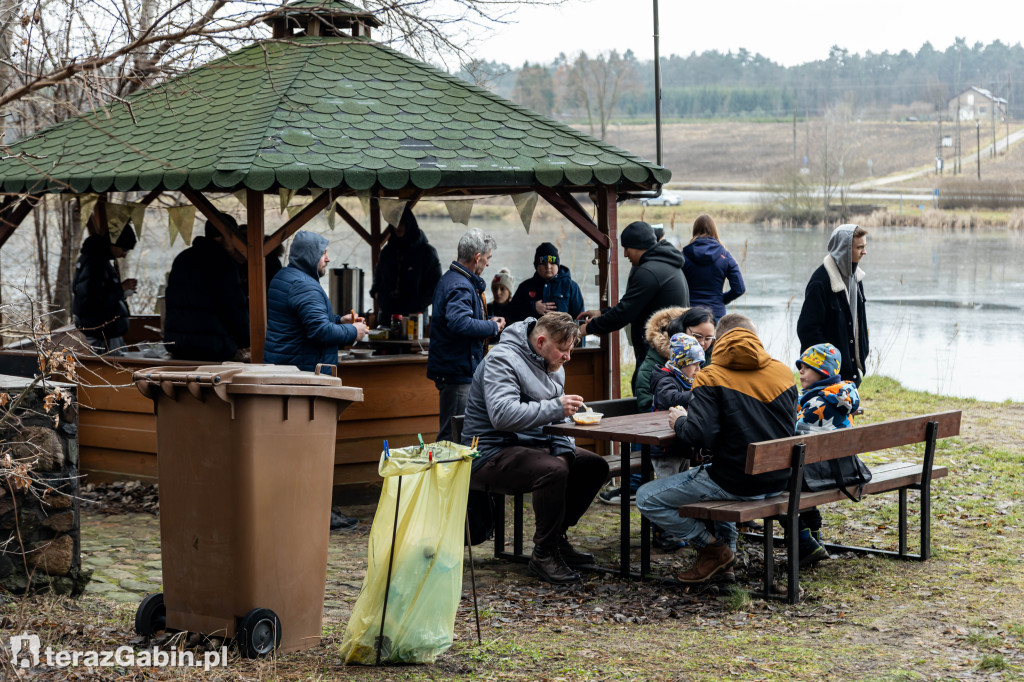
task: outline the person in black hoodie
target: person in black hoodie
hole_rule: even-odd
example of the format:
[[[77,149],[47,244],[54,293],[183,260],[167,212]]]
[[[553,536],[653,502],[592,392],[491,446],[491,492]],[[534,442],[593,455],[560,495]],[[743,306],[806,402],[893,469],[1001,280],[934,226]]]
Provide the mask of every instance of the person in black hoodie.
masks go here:
[[[125,345],[123,337],[129,330],[130,313],[124,292],[133,291],[137,285],[136,279],[121,280],[116,258],[121,258],[134,247],[137,241],[135,232],[130,223],[125,225],[112,244],[110,235],[91,235],[83,243],[77,263],[72,286],[73,296],[72,311],[76,327],[83,332],[89,345],[98,353],[115,351]]]
[[[392,226],[392,235],[381,252],[374,275],[370,293],[377,301],[378,308],[377,325],[388,325],[392,315],[411,315],[426,312],[433,299],[434,290],[442,274],[438,255],[434,247],[429,244],[410,208],[407,206],[398,225]]]
[[[206,221],[205,236],[196,237],[191,246],[176,257],[170,270],[165,302],[164,340],[172,357],[176,359],[222,362],[238,357],[240,350],[249,346],[249,323],[247,298],[240,280],[237,262],[225,247],[223,237],[211,222]]]
[[[652,226],[637,220],[626,227],[619,238],[625,256],[633,266],[627,281],[626,291],[616,305],[604,310],[585,310],[576,317],[588,320],[581,327],[581,334],[603,334],[616,331],[629,324],[631,341],[638,363],[646,356],[648,348],[645,337],[645,327],[648,320],[655,312],[670,306],[689,307],[689,291],[682,271],[683,259],[681,253],[667,241],[658,242]],[[636,371],[631,382],[635,391]]]

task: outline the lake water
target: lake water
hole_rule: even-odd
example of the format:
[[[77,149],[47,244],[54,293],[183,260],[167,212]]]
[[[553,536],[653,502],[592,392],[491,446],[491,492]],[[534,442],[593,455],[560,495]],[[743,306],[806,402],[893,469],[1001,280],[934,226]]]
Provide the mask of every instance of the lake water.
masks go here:
[[[1002,231],[946,232],[913,228],[871,229],[864,278],[871,345],[868,372],[891,376],[912,389],[984,399],[1024,401],[1024,235]],[[807,279],[822,260],[830,230],[778,228],[746,224],[720,224],[722,239],[740,264],[748,291],[729,308],[753,317],[768,350],[775,357],[791,365],[801,351],[794,331]],[[531,275],[532,252],[541,241],[552,241],[560,248],[562,261],[582,288],[587,308],[598,306],[594,244],[565,221],[535,221],[528,235],[518,221],[473,219],[472,224],[493,234],[499,244],[485,277],[488,281],[501,267],[509,267],[519,282]],[[140,246],[128,259],[124,275],[141,279],[139,302],[148,301],[175,256],[183,247],[180,240],[168,250],[166,227],[155,227],[158,213],[150,220]],[[34,249],[30,231],[22,228],[12,238],[1,254],[6,301],[14,298],[11,283],[30,284],[33,264],[26,256]],[[320,218],[313,228],[329,236],[332,267],[346,263],[367,270],[366,289],[370,286],[368,246],[341,223],[331,232]],[[421,219],[421,223],[444,264],[452,260],[463,226],[444,219]],[[619,252],[620,288],[624,290],[629,265]],[[685,238],[681,228],[671,239]]]

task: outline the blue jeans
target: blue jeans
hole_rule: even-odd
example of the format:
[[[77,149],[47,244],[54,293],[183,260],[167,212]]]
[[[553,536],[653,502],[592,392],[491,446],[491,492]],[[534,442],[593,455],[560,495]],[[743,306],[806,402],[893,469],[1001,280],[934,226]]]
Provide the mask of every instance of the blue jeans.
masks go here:
[[[646,483],[637,492],[636,505],[645,518],[660,526],[669,534],[699,547],[708,545],[715,539],[725,541],[735,552],[737,535],[736,524],[727,522],[708,522],[714,530],[710,533],[703,520],[679,517],[678,508],[689,503],[713,500],[743,500],[764,499],[768,495],[740,496],[727,492],[710,479],[707,466],[693,469]]]
[[[452,416],[464,415],[471,383],[461,384],[434,382],[439,392],[439,430],[437,441],[451,440],[452,434],[450,421]]]

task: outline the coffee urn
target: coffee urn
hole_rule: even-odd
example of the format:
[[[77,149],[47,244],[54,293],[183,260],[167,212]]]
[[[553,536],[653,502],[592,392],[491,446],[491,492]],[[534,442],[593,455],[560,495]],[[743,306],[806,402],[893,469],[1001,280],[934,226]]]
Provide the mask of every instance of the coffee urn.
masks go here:
[[[354,310],[359,316],[365,311],[363,294],[364,272],[361,268],[350,267],[345,262],[341,268],[331,268],[329,278],[329,295],[334,313],[343,316]]]

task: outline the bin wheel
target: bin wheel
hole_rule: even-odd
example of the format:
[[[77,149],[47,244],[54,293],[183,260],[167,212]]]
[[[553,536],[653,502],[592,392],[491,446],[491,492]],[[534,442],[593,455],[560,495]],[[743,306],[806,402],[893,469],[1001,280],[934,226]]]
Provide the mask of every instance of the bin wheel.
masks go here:
[[[142,636],[151,636],[162,630],[166,630],[166,609],[163,593],[153,593],[145,597],[141,602],[137,610],[135,618],[135,632]]]
[[[271,652],[279,646],[281,641],[281,622],[279,618],[272,610],[264,608],[256,608],[249,612],[241,619],[236,636],[240,651],[247,658],[255,658],[263,656]]]

